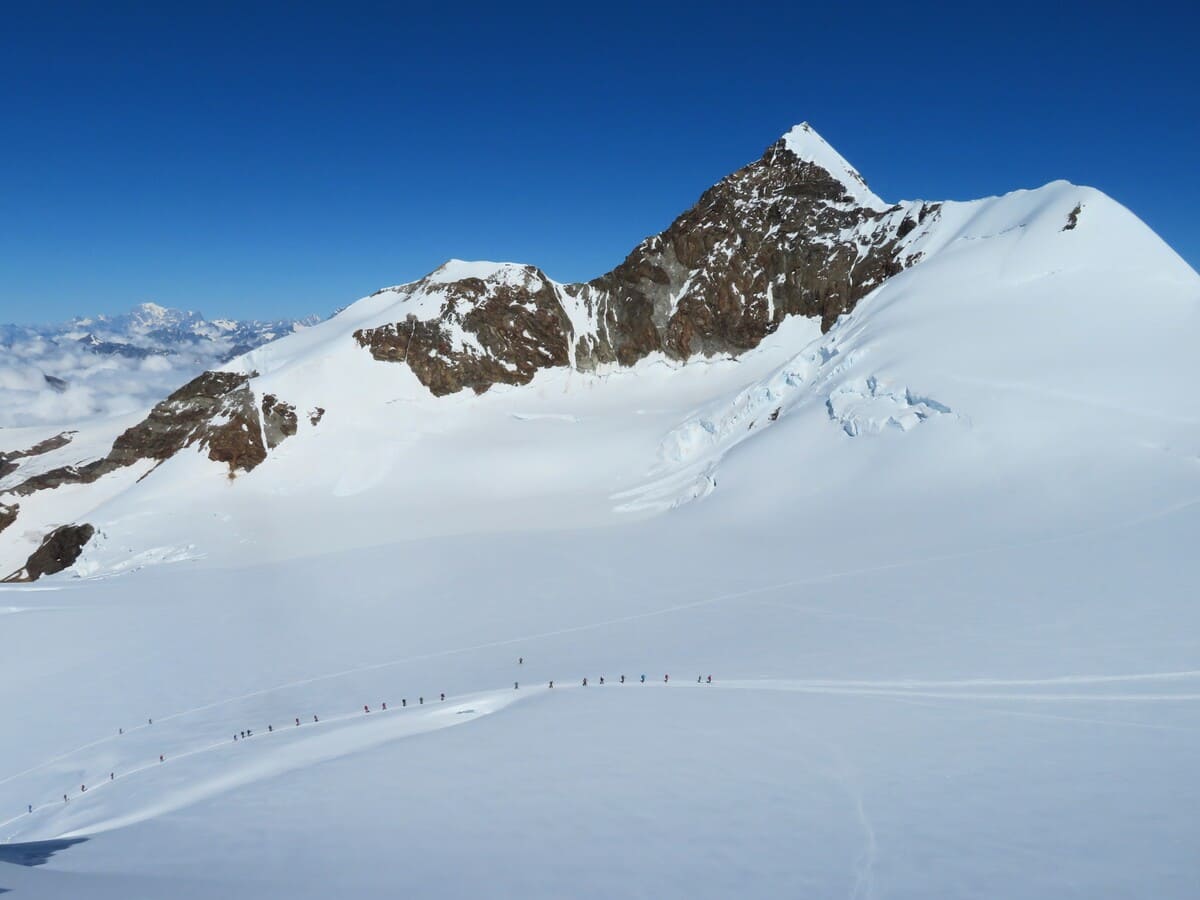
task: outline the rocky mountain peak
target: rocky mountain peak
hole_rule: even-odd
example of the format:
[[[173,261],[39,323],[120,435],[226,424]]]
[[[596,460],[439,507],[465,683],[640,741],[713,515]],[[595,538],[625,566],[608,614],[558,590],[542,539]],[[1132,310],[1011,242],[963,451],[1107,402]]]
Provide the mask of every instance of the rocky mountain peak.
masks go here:
[[[587,283],[558,285],[532,265],[451,260],[420,281],[387,290],[400,294],[403,319],[357,330],[353,337],[378,360],[406,364],[436,396],[469,387],[480,393],[495,383],[525,384],[543,367],[570,365],[585,371],[609,364],[628,366],[655,352],[680,361],[696,355],[739,354],[756,346],[789,315],[817,316],[825,330],[870,290],[912,261],[902,253],[901,240],[917,225],[900,206],[890,207],[869,190],[859,173],[805,122],[768,147],[761,158],[719,181],[664,231],[641,242],[617,268]],[[937,208],[922,207],[920,221]]]
[[[773,163],[792,158],[800,163],[819,168],[843,186],[849,202],[868,209],[885,210],[889,206],[870,190],[860,173],[807,123],[803,122],[791,129],[768,149],[767,155]]]

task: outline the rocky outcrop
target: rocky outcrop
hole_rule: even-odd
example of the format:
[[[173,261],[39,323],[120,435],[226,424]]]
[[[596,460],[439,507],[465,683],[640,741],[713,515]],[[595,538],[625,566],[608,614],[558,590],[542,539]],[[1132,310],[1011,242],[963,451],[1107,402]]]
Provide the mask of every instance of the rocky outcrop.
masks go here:
[[[319,424],[325,413],[325,408],[317,406],[308,413],[310,424],[314,427]]]
[[[872,196],[859,176],[805,125],[768,148],[762,158],[720,181],[663,232],[645,240],[614,270],[586,284],[557,285],[533,266],[499,265],[489,272],[454,278],[454,262],[416,283],[393,289],[413,311],[403,320],[356,331],[353,337],[378,360],[405,363],[431,392],[438,396],[470,388],[479,394],[494,384],[525,384],[542,368],[571,365],[585,371],[607,364],[630,365],[658,351],[673,359],[741,353],[755,347],[788,316],[818,317],[824,331],[878,285],[918,260],[904,251],[907,236],[939,212],[939,206],[921,203],[888,207]]]
[[[19,510],[19,504],[14,504],[8,505],[0,503],[0,534],[16,520]]]
[[[67,484],[87,484],[120,467],[112,464],[105,458],[80,466],[63,466],[29,477],[12,488],[10,493],[18,497],[30,495],[41,490],[52,489]]]
[[[129,465],[141,459],[166,460],[187,446],[197,445],[207,450],[210,460],[226,463],[231,473],[237,470],[250,471],[266,458],[260,417],[249,382],[254,373],[205,372],[155,406],[148,417],[119,436],[114,443],[108,458],[113,465]]]
[[[206,450],[209,459],[226,464],[231,477],[238,471],[250,471],[266,459],[267,449],[263,439],[265,418],[270,420],[276,444],[296,432],[295,408],[272,397],[261,416],[249,383],[254,374],[206,372],[182,387],[154,407],[146,419],[119,435],[106,456],[83,465],[59,467],[29,478],[13,487],[10,492],[19,497],[68,484],[88,484],[105,475],[143,460],[165,461],[186,447],[196,445]]]
[[[263,419],[263,427],[268,449],[273,449],[288,437],[293,436],[297,433],[298,423],[295,406],[281,401],[274,394],[267,394],[262,399],[261,408]]]
[[[1083,207],[1081,202],[1075,206],[1069,214],[1067,221],[1061,230],[1064,231],[1073,230],[1077,227],[1079,217]]]
[[[414,315],[402,322],[354,332],[354,338],[378,360],[404,362],[437,397],[469,388],[480,394],[495,383],[526,384],[540,368],[568,365],[571,324],[555,284],[533,266],[507,266],[490,278],[470,277],[448,283],[433,279],[420,286],[425,295],[439,294],[442,304],[437,318],[421,320]]]
[[[0,479],[16,471],[18,467],[16,460],[37,456],[68,445],[76,432],[72,431],[65,431],[37,443],[26,450],[16,451],[0,452]]]
[[[64,525],[51,532],[30,556],[24,566],[3,579],[4,582],[19,582],[34,581],[44,575],[53,574],[62,571],[72,565],[78,558],[87,542],[91,539],[95,532],[92,525],[84,523],[79,525]]]

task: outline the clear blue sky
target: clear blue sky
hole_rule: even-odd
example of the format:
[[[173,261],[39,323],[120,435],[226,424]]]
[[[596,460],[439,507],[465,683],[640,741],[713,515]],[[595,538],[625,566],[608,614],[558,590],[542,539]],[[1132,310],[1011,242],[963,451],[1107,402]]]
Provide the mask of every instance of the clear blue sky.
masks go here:
[[[385,285],[417,278],[450,256],[531,261],[562,281],[589,278],[611,268],[639,239],[664,227],[711,183],[755,157],[792,124],[807,119],[858,168],[883,198],[967,199],[1064,178],[1102,188],[1142,217],[1193,265],[1200,268],[1200,16],[1191,4],[1138,4],[650,3],[536,6],[428,4],[418,13],[396,4],[45,3],[9,4],[0,35],[0,321],[34,322],[121,309],[145,300],[239,317],[324,313]]]

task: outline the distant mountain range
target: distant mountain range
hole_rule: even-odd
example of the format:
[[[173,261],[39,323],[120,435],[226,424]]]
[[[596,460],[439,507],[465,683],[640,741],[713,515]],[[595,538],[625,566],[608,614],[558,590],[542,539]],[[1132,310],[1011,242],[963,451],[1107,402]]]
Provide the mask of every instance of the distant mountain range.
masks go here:
[[[0,325],[0,347],[8,347],[24,341],[42,340],[61,345],[66,342],[73,342],[94,353],[140,359],[150,356],[194,356],[208,361],[224,362],[279,337],[321,321],[319,315],[296,319],[258,320],[206,319],[201,313],[164,307],[154,303],[143,303],[123,314],[112,316],[75,317],[65,322],[38,326]]]
[[[120,315],[76,317],[64,322],[34,326],[0,324],[0,427],[67,421],[81,417],[121,413],[139,406],[149,406],[169,393],[180,381],[223,364],[266,343],[322,321],[318,315],[300,319],[255,320],[207,319],[201,313],[167,308],[154,303],[143,303]]]

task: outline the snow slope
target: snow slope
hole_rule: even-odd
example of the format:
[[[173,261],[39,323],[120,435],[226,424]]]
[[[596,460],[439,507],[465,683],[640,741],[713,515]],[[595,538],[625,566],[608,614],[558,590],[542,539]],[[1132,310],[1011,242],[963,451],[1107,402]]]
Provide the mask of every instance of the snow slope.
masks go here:
[[[197,452],[180,453],[140,482],[51,514],[99,527],[71,575],[0,592],[0,701],[15,734],[0,741],[0,839],[10,844],[85,837],[36,869],[0,864],[0,885],[32,897],[374,896],[671,897],[1193,897],[1200,713],[1196,538],[1200,532],[1199,277],[1127,210],[1098,192],[1060,182],[996,198],[948,205],[905,239],[922,261],[885,282],[824,335],[814,321],[792,319],[742,357],[541,371],[530,385],[433,398],[404,365],[377,362],[347,337],[357,328],[404,320],[406,304],[437,301],[389,290],[230,364],[300,411],[300,428],[257,468],[234,479]],[[521,265],[450,263],[448,277],[522,277]]]

